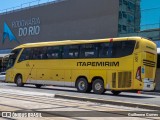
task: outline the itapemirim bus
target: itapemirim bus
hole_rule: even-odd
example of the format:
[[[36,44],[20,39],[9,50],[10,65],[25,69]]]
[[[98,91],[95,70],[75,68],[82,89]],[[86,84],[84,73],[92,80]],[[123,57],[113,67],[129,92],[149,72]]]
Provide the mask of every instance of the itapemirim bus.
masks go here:
[[[157,55],[157,51],[156,44],[151,41],[144,38],[138,37],[125,37],[121,38],[104,39],[88,40],[72,40],[60,41],[48,42],[30,43],[21,45],[13,49],[10,55],[8,64],[8,68],[6,72],[6,82],[13,82],[17,84],[17,86],[22,86],[25,84],[34,84],[38,89],[43,85],[54,85],[76,87],[79,92],[90,92],[92,89],[95,94],[101,94],[105,92],[105,90],[110,90],[114,95],[118,95],[122,91],[149,90],[154,90],[155,84],[154,78],[155,78]]]

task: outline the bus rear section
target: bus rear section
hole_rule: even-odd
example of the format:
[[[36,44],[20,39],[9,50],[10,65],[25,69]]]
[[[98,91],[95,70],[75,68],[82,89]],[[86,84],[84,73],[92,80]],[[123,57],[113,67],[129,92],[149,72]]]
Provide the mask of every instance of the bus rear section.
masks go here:
[[[148,40],[143,39],[143,42],[141,42],[142,46],[141,44],[141,51],[140,53],[135,55],[135,73],[136,71],[135,75],[135,79],[139,81],[140,82],[135,82],[135,86],[133,86],[141,89],[139,90],[149,91],[154,90],[155,86],[155,78],[156,66],[157,62],[156,45],[152,42]],[[140,58],[142,59],[139,59]]]
[[[154,81],[155,77],[156,67],[156,63],[157,57],[156,59],[156,54],[148,52],[143,52],[143,56],[142,54],[143,58],[142,68],[141,71],[142,69],[141,73],[142,77],[142,81],[144,82],[143,86],[143,90],[154,90],[155,84],[155,79]]]

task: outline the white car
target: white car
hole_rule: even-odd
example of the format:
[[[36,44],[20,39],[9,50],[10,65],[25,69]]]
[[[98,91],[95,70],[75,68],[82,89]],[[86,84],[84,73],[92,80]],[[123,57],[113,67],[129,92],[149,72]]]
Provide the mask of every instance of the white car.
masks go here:
[[[5,82],[6,72],[0,72],[0,82]]]

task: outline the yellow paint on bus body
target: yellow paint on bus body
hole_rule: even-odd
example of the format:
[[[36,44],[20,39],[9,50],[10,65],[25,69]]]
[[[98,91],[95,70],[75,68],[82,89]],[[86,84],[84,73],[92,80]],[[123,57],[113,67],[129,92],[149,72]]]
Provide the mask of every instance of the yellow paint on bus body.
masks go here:
[[[13,66],[7,70],[6,78],[6,82],[15,82],[15,77],[16,79],[17,74],[21,74],[23,79],[23,83],[40,84],[70,86],[75,86],[75,83],[78,77],[82,76],[86,77],[89,83],[92,83],[92,80],[96,77],[101,78],[104,82],[105,89],[112,90],[122,91],[131,90],[153,90],[155,86],[154,78],[155,80],[156,62],[157,58],[156,54],[156,46],[153,42],[143,38],[137,37],[127,37],[125,38],[113,38],[112,41],[110,39],[88,40],[76,40],[70,41],[72,40],[54,42],[30,43],[18,46],[13,50],[21,49],[19,53],[16,58],[15,62]],[[30,60],[18,61],[24,49],[37,47],[58,46],[77,45],[95,43],[95,44],[102,43],[109,43],[117,41],[131,41],[129,40],[135,41],[134,49],[132,54],[126,56],[115,58],[85,58],[63,59],[52,59]]]

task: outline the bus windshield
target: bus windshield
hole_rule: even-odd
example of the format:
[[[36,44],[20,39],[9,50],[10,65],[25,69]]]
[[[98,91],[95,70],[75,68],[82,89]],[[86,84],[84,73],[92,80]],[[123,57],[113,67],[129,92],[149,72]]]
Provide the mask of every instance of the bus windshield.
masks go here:
[[[7,68],[8,69],[12,67],[13,67],[14,64],[19,53],[21,49],[17,49],[15,50],[14,50],[10,53],[8,61]]]

